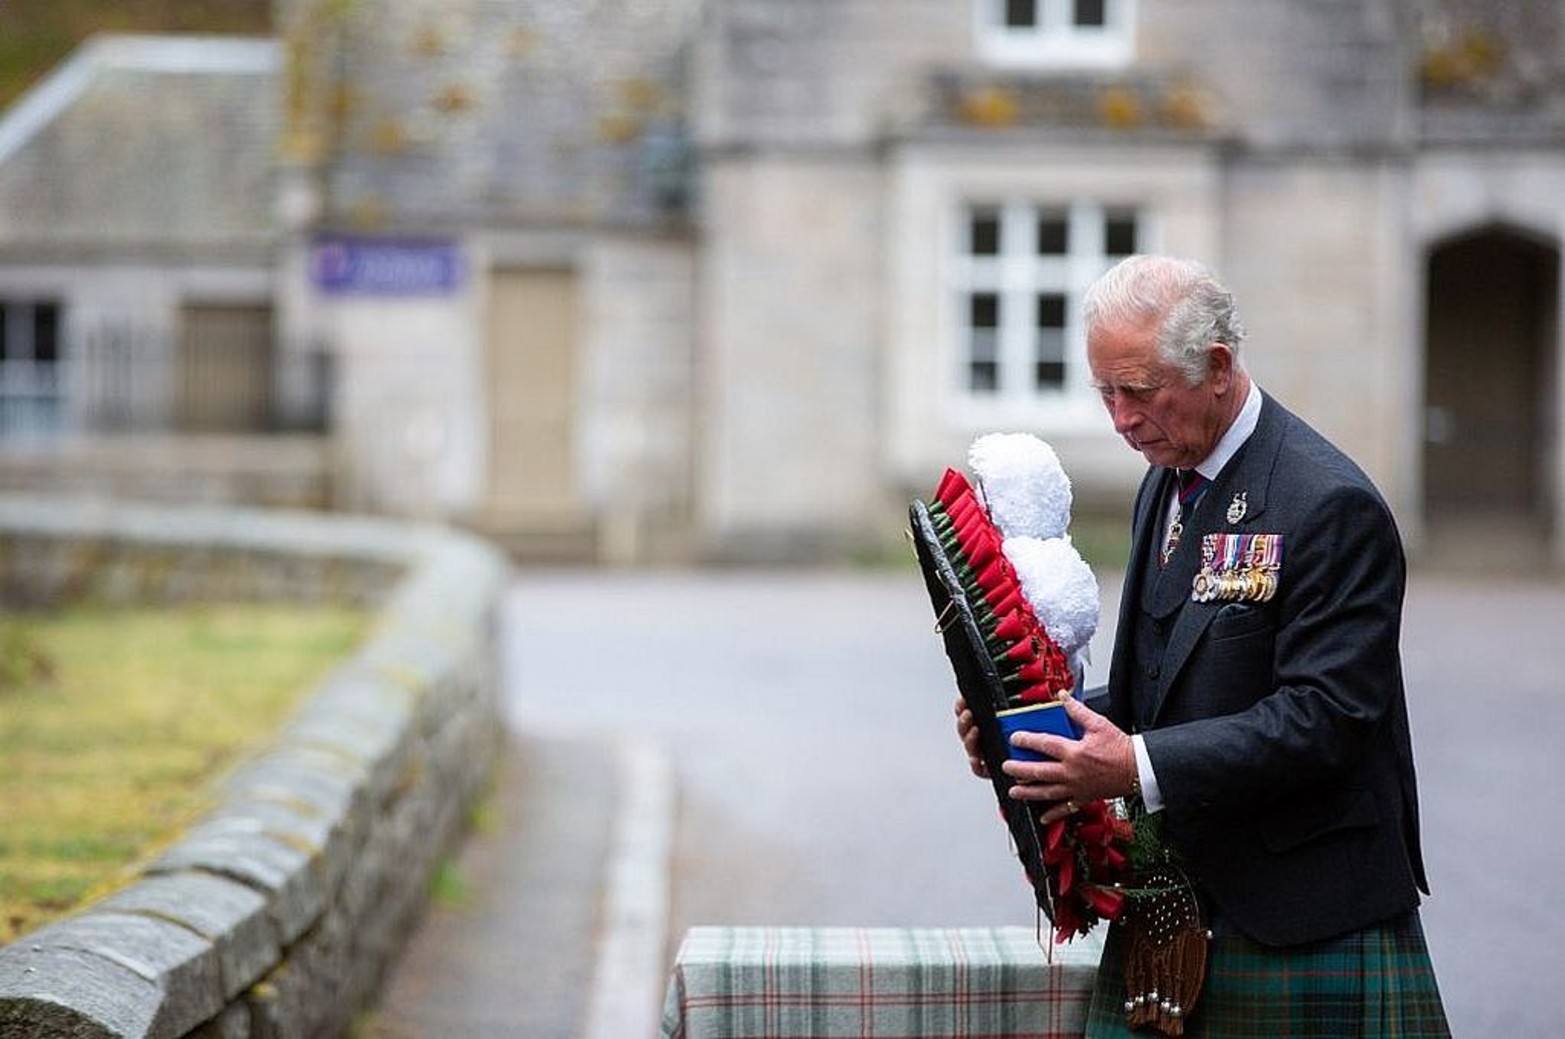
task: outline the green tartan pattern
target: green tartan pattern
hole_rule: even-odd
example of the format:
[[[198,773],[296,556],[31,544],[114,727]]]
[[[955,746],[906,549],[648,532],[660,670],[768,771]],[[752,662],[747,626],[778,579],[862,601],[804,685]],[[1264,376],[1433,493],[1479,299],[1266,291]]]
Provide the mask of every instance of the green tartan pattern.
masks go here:
[[[1450,1033],[1417,911],[1388,923],[1302,948],[1274,949],[1233,933],[1216,935],[1212,941],[1207,977],[1201,1001],[1185,1028],[1188,1039],[1449,1039]],[[1112,927],[1107,937],[1085,1030],[1086,1039],[1145,1038],[1149,1032],[1132,1032],[1125,1024],[1123,974],[1126,936],[1122,928]]]

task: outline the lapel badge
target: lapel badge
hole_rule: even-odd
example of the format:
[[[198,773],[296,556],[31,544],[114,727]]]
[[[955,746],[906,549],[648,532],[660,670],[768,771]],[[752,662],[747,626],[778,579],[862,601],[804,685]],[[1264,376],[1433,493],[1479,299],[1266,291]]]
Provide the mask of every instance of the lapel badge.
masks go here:
[[[1247,512],[1247,491],[1240,491],[1235,494],[1227,509],[1226,516],[1227,522],[1231,525],[1236,525],[1243,520]]]

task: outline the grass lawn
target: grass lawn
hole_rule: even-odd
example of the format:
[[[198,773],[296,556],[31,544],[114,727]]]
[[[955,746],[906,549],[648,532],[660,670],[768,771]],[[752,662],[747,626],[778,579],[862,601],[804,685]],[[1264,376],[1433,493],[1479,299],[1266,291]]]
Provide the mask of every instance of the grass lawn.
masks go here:
[[[45,663],[40,668],[8,666],[0,692],[0,945],[131,879],[133,866],[181,833],[183,826],[210,807],[215,781],[248,753],[266,746],[281,723],[331,666],[356,648],[367,630],[368,615],[346,608],[265,604],[107,610],[86,608],[51,614],[4,617],[6,656],[14,666],[18,637]]]

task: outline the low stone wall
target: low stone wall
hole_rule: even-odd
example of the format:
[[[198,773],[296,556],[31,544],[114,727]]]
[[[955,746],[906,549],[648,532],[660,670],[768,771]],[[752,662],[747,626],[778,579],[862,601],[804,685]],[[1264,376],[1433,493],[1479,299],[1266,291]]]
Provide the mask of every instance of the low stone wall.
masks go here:
[[[328,508],[337,498],[334,487],[338,481],[331,439],[310,434],[120,433],[109,435],[75,435],[55,441],[0,445],[0,492],[11,494],[96,496],[180,506],[190,505],[300,509]]]
[[[430,875],[461,829],[464,813],[487,777],[503,732],[497,700],[497,616],[507,564],[489,545],[449,531],[371,520],[224,510],[188,510],[12,499],[0,501],[0,591],[12,605],[79,599],[139,601],[264,598],[336,599],[377,605],[375,632],[359,652],[324,680],[271,746],[227,778],[216,810],[140,871],[138,880],[85,910],[0,948],[0,1036],[271,1038],[339,1036],[371,997],[424,902]]]

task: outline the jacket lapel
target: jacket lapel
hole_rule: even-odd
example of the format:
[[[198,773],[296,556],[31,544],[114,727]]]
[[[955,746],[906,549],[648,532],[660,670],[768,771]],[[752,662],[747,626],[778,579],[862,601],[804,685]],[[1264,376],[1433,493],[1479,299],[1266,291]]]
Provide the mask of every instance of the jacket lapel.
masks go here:
[[[1115,637],[1115,646],[1110,666],[1109,687],[1110,700],[1119,716],[1114,720],[1124,728],[1131,725],[1134,714],[1126,662],[1134,658],[1132,635],[1143,593],[1142,584],[1159,531],[1159,505],[1165,501],[1171,479],[1168,469],[1152,466],[1144,477],[1136,501],[1131,530],[1131,551],[1123,584]]]
[[[1264,514],[1287,414],[1268,396],[1263,395],[1262,408],[1255,431],[1207,490],[1186,531],[1175,560],[1171,561],[1152,605],[1153,611],[1179,609],[1166,647],[1158,681],[1156,703],[1150,715],[1154,722],[1161,712],[1170,691],[1207,626],[1211,623],[1221,604],[1192,602],[1190,598],[1192,581],[1199,568],[1202,536],[1213,531],[1246,532],[1254,530],[1254,521]],[[1237,523],[1229,523],[1227,515],[1231,502],[1241,497],[1245,504],[1243,518]]]

